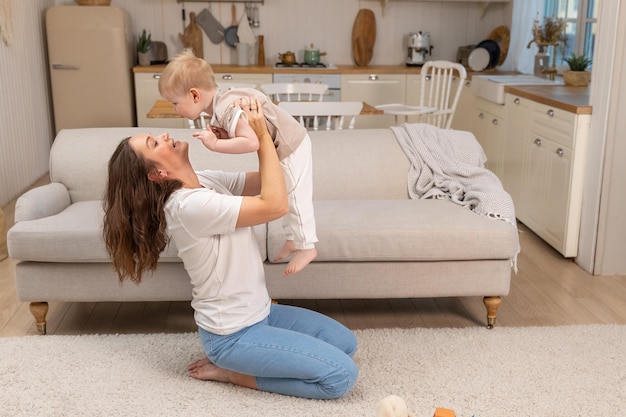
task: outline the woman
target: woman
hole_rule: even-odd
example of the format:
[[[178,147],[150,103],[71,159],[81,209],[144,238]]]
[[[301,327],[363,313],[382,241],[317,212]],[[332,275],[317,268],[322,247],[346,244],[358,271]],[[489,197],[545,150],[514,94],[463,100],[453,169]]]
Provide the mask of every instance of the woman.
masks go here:
[[[191,364],[187,369],[192,378],[227,382],[260,390],[308,398],[329,399],[341,397],[351,389],[356,381],[358,370],[352,358],[357,346],[354,334],[338,322],[316,312],[296,307],[272,304],[266,288],[262,261],[252,226],[278,219],[288,211],[284,178],[259,102],[243,100],[240,104],[259,138],[259,173],[228,173],[216,171],[194,172],[188,158],[188,143],[175,141],[167,135],[140,134],[122,141],[110,159],[108,184],[105,199],[104,238],[121,282],[127,278],[140,283],[143,271],[156,269],[159,255],[166,245],[169,233],[176,244],[193,286],[193,305],[200,338],[207,357]]]

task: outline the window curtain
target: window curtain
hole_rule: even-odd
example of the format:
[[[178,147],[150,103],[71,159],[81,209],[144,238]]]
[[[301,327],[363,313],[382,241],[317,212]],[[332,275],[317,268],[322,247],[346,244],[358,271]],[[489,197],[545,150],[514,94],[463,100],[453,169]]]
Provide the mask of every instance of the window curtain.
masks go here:
[[[532,40],[532,33],[533,21],[538,17],[542,22],[544,13],[545,0],[514,0],[513,5],[511,34],[509,48],[506,60],[499,68],[500,70],[513,71],[519,72],[525,74],[533,74],[534,70],[534,57],[539,50],[534,42],[529,49],[527,47],[528,43]]]

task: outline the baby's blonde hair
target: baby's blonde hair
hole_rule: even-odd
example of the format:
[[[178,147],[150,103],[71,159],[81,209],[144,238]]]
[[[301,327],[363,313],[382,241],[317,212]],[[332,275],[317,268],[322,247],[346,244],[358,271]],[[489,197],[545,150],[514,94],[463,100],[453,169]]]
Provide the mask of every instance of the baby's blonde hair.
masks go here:
[[[158,85],[159,91],[162,96],[169,95],[180,95],[184,94],[192,88],[196,88],[206,90],[211,90],[217,87],[211,66],[203,59],[195,57],[191,49],[186,49],[171,60],[161,74]]]

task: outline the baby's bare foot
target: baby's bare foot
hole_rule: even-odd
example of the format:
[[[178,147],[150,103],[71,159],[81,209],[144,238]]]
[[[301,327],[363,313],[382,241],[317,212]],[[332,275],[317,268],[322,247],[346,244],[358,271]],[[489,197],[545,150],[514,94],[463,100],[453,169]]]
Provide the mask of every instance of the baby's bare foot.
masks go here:
[[[295,254],[288,264],[284,272],[284,276],[296,273],[300,271],[314,259],[315,259],[317,255],[317,251],[314,247],[313,249],[296,250]]]
[[[278,262],[286,258],[295,252],[296,252],[296,248],[295,243],[293,240],[287,240],[279,252],[272,260],[274,262]]]

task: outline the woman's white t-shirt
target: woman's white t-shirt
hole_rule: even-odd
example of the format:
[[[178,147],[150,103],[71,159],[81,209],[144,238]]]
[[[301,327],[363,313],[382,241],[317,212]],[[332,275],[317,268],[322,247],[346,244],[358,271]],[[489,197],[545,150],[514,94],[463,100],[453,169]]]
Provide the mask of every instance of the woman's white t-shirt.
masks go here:
[[[252,227],[235,228],[243,197],[240,196],[245,182],[245,174],[207,170],[196,173],[204,188],[196,189],[183,188],[172,193],[165,206],[168,229],[191,280],[193,291],[192,307],[195,311],[195,321],[201,328],[216,334],[230,334],[260,321],[268,315],[271,303],[266,287],[262,259]]]

